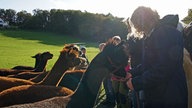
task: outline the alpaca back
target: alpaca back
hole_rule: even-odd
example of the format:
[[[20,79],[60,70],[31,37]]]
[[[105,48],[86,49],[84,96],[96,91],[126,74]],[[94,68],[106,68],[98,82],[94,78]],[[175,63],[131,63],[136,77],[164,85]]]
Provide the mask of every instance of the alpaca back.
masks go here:
[[[68,96],[63,96],[61,97],[55,97],[48,99],[47,99],[33,103],[24,104],[16,105],[5,107],[3,108],[66,108],[67,105],[71,98]]]
[[[0,92],[4,90],[15,86],[24,85],[30,85],[35,83],[27,80],[26,80],[14,78],[2,77],[0,77]]]
[[[57,96],[66,96],[74,93],[73,92],[73,91],[67,88],[63,87],[48,86],[42,85],[23,85],[21,86],[14,87],[5,90],[0,93],[0,107],[8,106],[13,105],[20,104],[31,103],[44,100],[44,99],[48,99]]]

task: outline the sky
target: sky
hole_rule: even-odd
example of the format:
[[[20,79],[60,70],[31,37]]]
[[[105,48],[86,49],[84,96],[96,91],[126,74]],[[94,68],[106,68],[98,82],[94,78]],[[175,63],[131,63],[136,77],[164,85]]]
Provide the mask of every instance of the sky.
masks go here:
[[[80,10],[83,12],[87,11],[93,13],[106,14],[110,13],[114,16],[125,18],[131,17],[131,15],[135,9],[139,6],[147,6],[152,8],[153,9],[157,10],[158,14],[159,12],[160,17],[162,17],[167,14],[178,14],[180,19],[181,20],[188,15],[188,9],[192,9],[191,2],[192,4],[191,0],[0,0],[0,8],[3,9],[13,9],[17,11],[18,12],[24,10],[25,10],[30,13],[32,13],[32,10],[37,9],[47,10],[54,9],[60,9],[69,10],[67,9],[74,10]]]

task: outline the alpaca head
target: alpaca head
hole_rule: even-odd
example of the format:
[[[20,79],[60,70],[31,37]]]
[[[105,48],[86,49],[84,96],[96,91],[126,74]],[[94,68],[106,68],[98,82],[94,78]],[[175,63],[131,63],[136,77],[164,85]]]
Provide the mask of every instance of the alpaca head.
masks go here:
[[[54,55],[49,52],[45,52],[41,54],[41,59],[43,60],[47,60],[52,59],[53,56]]]
[[[106,60],[110,63],[107,63],[107,66],[111,73],[116,75],[119,76],[125,76],[125,72],[121,72],[123,71],[125,66],[127,66],[129,58],[130,53],[129,55],[128,43],[125,41],[121,41],[121,43],[117,45],[114,44],[113,40],[109,39],[106,43],[106,45],[103,50],[102,53],[104,53],[104,55],[106,55],[108,60]]]
[[[127,43],[130,45],[128,47],[130,52],[131,62],[130,60],[131,64],[132,69],[133,68],[140,64],[142,59],[142,49],[143,39],[139,37],[131,36],[129,36],[127,40]]]
[[[73,67],[77,65],[78,65],[84,61],[84,59],[80,58],[79,55],[79,49],[77,45],[73,44],[66,44],[63,49],[64,50],[60,51],[60,57],[62,57],[65,61],[66,62],[67,62],[69,67]]]
[[[39,59],[40,59],[41,53],[37,53],[36,55],[30,57],[34,58]]]
[[[119,67],[124,68],[126,65],[127,67],[129,57],[129,53],[128,46],[127,42],[123,41],[121,41],[121,43],[117,45],[115,45],[112,39],[109,39],[106,43],[106,45],[103,50],[102,53],[106,54],[109,62],[109,67],[111,67],[112,65],[111,72],[113,72],[113,70],[117,70],[117,68],[121,68]]]

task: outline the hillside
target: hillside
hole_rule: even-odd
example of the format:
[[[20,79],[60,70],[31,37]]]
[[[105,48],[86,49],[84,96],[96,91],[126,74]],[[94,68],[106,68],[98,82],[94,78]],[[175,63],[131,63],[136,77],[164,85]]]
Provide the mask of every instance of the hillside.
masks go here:
[[[98,43],[92,43],[83,41],[83,39],[79,39],[74,37],[56,34],[51,33],[39,32],[30,31],[12,30],[1,30],[0,33],[0,68],[10,68],[14,66],[19,65],[34,66],[34,64],[35,60],[30,56],[36,55],[35,54],[40,52],[41,53],[47,51],[49,51],[54,55],[52,59],[48,61],[47,70],[50,70],[53,65],[57,59],[59,55],[59,51],[62,49],[64,44],[71,43],[82,43],[86,46],[87,50],[87,56],[90,62],[92,60],[99,51],[98,47]]]

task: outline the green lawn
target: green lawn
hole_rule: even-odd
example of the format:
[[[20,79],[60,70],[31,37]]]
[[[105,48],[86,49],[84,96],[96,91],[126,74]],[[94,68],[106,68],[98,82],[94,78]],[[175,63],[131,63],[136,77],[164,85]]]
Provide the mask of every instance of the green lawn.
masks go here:
[[[0,68],[10,68],[19,65],[34,66],[34,64],[35,60],[30,57],[36,54],[36,53],[41,52],[49,51],[54,55],[52,59],[48,61],[47,70],[50,70],[57,59],[59,55],[59,51],[63,49],[64,44],[71,43],[84,43],[87,48],[87,56],[90,62],[92,60],[99,51],[98,46],[98,44],[94,43],[86,42],[77,38],[68,36],[50,33],[40,32],[25,31],[19,30],[0,30]]]

